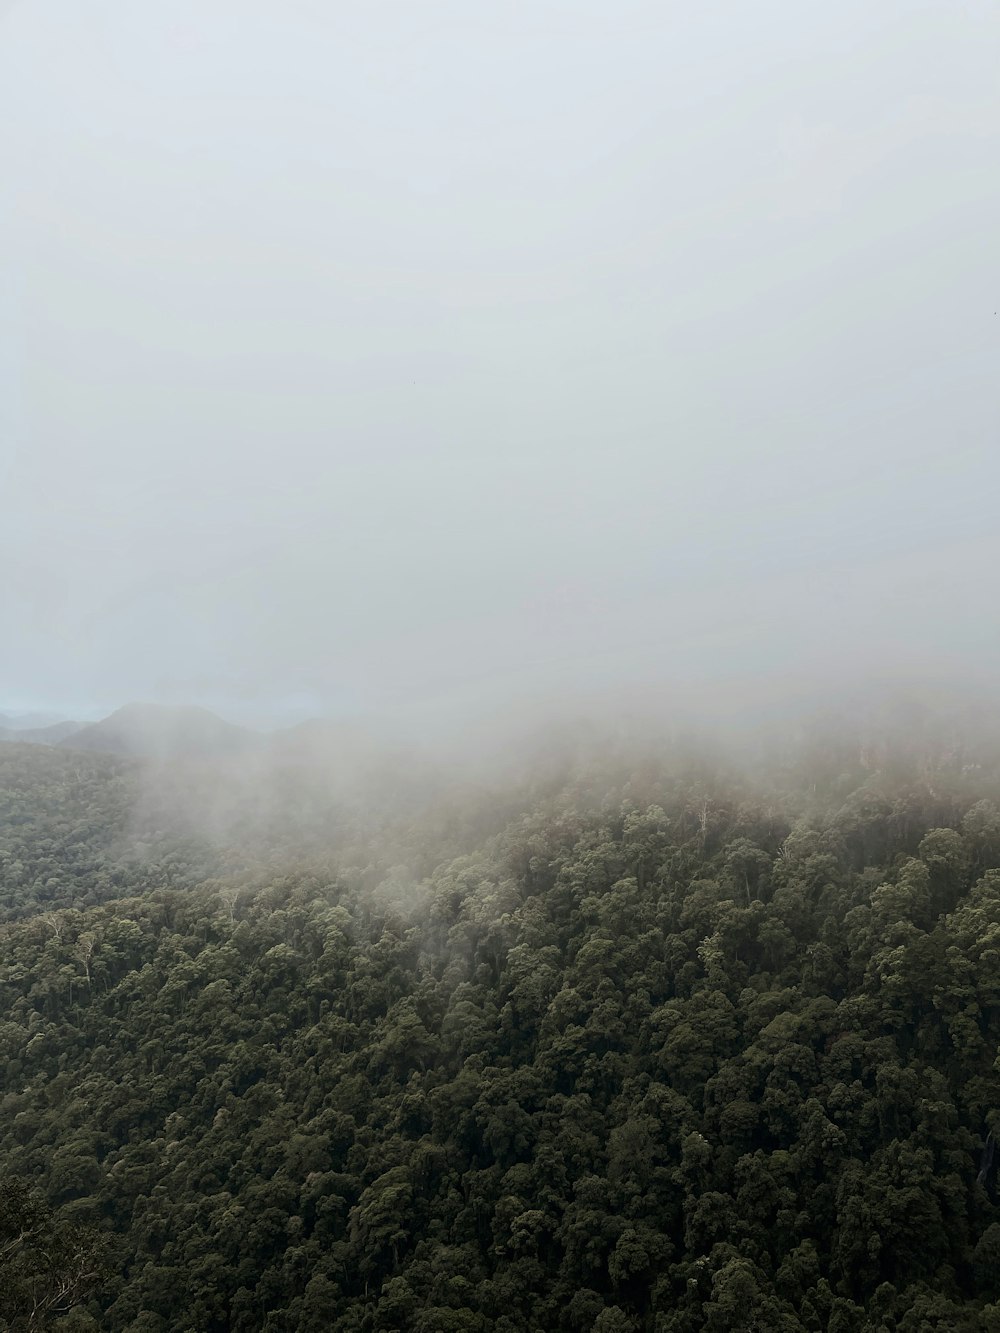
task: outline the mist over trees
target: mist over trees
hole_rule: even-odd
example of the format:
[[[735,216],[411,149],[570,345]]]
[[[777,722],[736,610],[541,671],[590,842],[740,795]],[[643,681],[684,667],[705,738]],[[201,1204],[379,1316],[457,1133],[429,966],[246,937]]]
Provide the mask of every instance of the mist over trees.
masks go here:
[[[0,1169],[10,1203],[65,1236],[65,1270],[96,1256],[72,1294],[75,1326],[115,1329],[552,1330],[990,1330],[1000,1316],[1000,1225],[994,1144],[1000,1129],[998,942],[1000,911],[1000,751],[988,731],[911,714],[909,728],[788,728],[750,758],[695,747],[579,738],[487,788],[466,784],[364,809],[319,782],[327,835],[304,844],[296,817],[304,773],[253,843],[246,824],[194,826],[170,797],[195,770],[61,748],[0,746],[5,801],[0,802],[2,1070]],[[18,1280],[44,1293],[31,1226],[20,1228]]]
[[[998,1333],[1000,1325],[1000,647],[1000,449],[1000,7],[992,0],[712,0],[281,0],[0,2],[0,1333]]]

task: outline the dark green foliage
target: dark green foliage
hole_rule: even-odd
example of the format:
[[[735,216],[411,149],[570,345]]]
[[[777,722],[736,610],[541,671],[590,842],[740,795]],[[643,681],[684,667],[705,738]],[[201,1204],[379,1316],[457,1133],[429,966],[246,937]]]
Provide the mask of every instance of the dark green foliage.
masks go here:
[[[65,1217],[57,1215],[19,1180],[7,1178],[0,1182],[0,1326],[15,1331],[42,1328],[79,1307],[86,1298],[108,1275],[106,1260],[107,1242],[95,1228],[77,1225]]]
[[[131,769],[107,760],[84,760],[91,821],[79,839],[67,831],[64,757],[42,757],[29,782],[23,757],[4,833],[23,865],[66,864],[79,889],[56,911],[32,876],[0,938],[0,1167],[8,1181],[30,1180],[47,1196],[51,1225],[105,1234],[121,1258],[93,1310],[100,1327],[115,1330],[360,1330],[692,1333],[696,1330],[989,1330],[1000,1326],[1000,1210],[986,1140],[1000,1131],[1000,856],[995,785],[984,770],[889,768],[804,781],[799,769],[757,784],[733,774],[635,768],[610,781],[600,770],[526,789],[485,813],[487,797],[401,830],[352,834],[350,850],[293,866],[287,848],[258,870],[227,870],[218,852],[211,880],[198,884],[194,859],[173,888],[161,877],[178,847],[168,837],[111,892],[88,899],[86,856],[106,866]]]
[[[0,744],[0,922],[50,909],[70,907],[85,908],[125,894],[176,884],[195,884],[211,873],[219,858],[206,840],[176,828],[166,830],[147,818],[141,826],[135,818],[143,789],[143,773],[135,762],[119,758],[24,744]]]

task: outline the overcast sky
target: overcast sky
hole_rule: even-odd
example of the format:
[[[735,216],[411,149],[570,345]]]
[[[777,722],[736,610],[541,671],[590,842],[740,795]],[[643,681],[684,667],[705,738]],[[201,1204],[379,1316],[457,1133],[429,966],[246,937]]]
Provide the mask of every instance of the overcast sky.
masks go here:
[[[0,705],[97,712],[133,698],[202,701],[233,715],[489,708],[500,698],[694,681],[727,691],[856,671],[988,673],[1000,666],[1000,16],[995,0],[714,1],[553,0],[21,0],[0,9]]]

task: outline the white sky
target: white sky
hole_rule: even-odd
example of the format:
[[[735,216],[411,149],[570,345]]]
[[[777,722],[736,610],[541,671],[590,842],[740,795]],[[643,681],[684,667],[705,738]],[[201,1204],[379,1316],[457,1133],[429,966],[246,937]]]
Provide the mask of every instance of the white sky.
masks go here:
[[[1000,665],[1000,9],[993,0],[687,3],[572,0],[280,0],[21,0],[0,8],[0,705],[99,710],[133,698],[185,699],[256,713],[486,707],[525,693],[633,689],[664,680],[740,689],[862,671],[986,673]]]

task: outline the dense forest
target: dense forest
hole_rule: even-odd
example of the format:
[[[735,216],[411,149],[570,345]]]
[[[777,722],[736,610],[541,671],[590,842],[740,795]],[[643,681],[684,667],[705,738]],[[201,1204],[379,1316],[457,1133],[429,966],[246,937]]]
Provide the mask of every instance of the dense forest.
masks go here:
[[[1000,1215],[994,1147],[1000,1128],[1000,746],[975,727],[970,736],[795,734],[741,762],[688,746],[586,747],[486,783],[399,785],[383,803],[354,799],[300,767],[271,779],[266,802],[234,798],[221,818],[196,818],[221,780],[213,769],[154,771],[137,759],[24,745],[0,745],[0,1327],[206,1332],[249,1330],[565,1333],[1000,1330]]]

